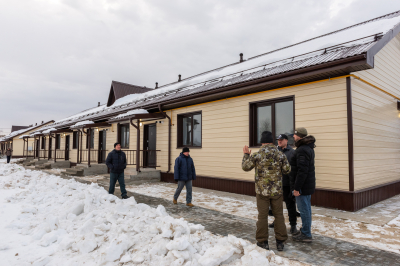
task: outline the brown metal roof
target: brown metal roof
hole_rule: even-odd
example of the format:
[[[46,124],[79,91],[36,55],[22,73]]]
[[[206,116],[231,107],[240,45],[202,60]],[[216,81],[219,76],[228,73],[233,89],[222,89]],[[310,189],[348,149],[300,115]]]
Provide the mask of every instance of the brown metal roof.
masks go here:
[[[147,92],[153,89],[151,89],[144,87],[129,84],[116,81],[112,81],[109,97],[107,102],[107,106],[111,106],[115,101],[125,96],[132,94],[138,94]]]
[[[28,126],[18,126],[12,125],[11,132],[12,132],[23,129],[30,127]]]

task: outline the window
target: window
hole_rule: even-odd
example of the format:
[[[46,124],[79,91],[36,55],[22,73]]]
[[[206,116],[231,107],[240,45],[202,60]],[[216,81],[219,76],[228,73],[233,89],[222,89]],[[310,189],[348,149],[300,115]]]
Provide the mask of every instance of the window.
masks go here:
[[[45,141],[45,137],[42,137],[41,140],[41,149],[45,149],[45,144],[46,146]]]
[[[119,141],[121,144],[121,148],[129,149],[129,139],[130,129],[129,124],[122,124],[120,125],[119,126],[119,138],[118,136]]]
[[[56,149],[60,149],[61,138],[60,140],[61,137],[60,134],[56,134],[56,138],[55,143]]]
[[[272,131],[274,143],[277,144],[277,139],[280,134],[286,134],[288,137],[288,145],[294,145],[293,132],[294,134],[294,96],[254,103],[250,103],[250,146],[261,146],[261,135],[263,131]]]
[[[77,149],[78,148],[79,140],[79,136],[77,131],[76,131],[74,132],[73,133],[73,144],[72,142],[73,146],[73,149]]]
[[[178,115],[178,133],[177,138],[178,136],[177,144],[178,142],[178,147],[202,147],[202,112],[197,112],[195,113],[191,113]]]
[[[86,146],[87,150],[89,148],[88,145],[90,142],[90,148],[93,149],[94,149],[94,132],[95,130],[93,129],[88,129],[88,131],[90,130],[90,138],[88,133],[86,136]]]

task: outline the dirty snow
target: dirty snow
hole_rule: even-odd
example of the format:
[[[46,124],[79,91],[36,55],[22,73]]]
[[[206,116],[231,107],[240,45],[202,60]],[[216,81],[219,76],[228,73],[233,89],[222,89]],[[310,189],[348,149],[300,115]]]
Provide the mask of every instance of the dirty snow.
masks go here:
[[[171,218],[162,205],[155,208],[136,202],[134,198],[122,200],[113,195],[109,195],[104,189],[96,184],[86,185],[71,179],[65,179],[39,171],[27,170],[15,164],[2,164],[0,166],[0,241],[0,260],[3,265],[121,265],[192,265],[292,265],[290,261],[275,255],[274,252],[261,249],[247,241],[231,236],[224,237],[214,235],[204,229],[202,225],[189,223],[182,219]]]

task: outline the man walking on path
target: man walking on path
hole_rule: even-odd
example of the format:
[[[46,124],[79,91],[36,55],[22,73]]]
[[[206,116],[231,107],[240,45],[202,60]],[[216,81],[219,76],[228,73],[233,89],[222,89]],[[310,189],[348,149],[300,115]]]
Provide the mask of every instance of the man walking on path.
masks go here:
[[[283,174],[282,178],[283,192],[283,198],[287,208],[288,212],[289,220],[291,228],[289,232],[293,235],[297,235],[299,232],[297,229],[297,213],[295,199],[290,188],[290,178],[288,174]],[[288,136],[284,134],[280,134],[278,138],[278,150],[284,154],[289,162],[290,162],[292,158],[295,153],[294,149],[288,145]],[[269,227],[274,227],[274,221]]]
[[[125,188],[124,175],[124,168],[125,170],[127,164],[126,159],[126,154],[121,150],[121,146],[120,143],[115,143],[114,146],[115,149],[109,153],[106,160],[106,164],[110,170],[110,179],[109,194],[114,194],[116,182],[118,181],[118,182],[120,186],[121,193],[121,197],[124,199],[128,199],[127,192]]]
[[[182,151],[175,161],[174,172],[174,180],[178,182],[178,187],[174,195],[173,203],[176,204],[179,196],[184,186],[186,186],[187,193],[186,194],[186,205],[190,207],[195,206],[191,203],[192,199],[192,180],[196,180],[196,174],[194,164],[192,159],[189,154],[190,150],[185,146]]]
[[[288,236],[283,214],[283,202],[282,179],[282,174],[289,174],[291,167],[286,158],[276,147],[273,143],[272,133],[268,131],[263,131],[261,139],[262,146],[259,151],[252,154],[247,145],[243,149],[242,169],[245,171],[250,171],[255,167],[255,185],[258,215],[256,234],[257,245],[265,249],[269,249],[268,241],[269,235],[268,228],[268,216],[269,206],[271,205],[272,211],[275,217],[275,224],[274,228],[277,247],[278,251],[282,251],[284,247],[283,242],[287,240]]]
[[[9,148],[6,150],[7,162],[8,163],[10,163],[11,155],[12,157],[12,152],[11,148]]]
[[[311,196],[315,191],[315,155],[314,151],[316,139],[312,136],[308,136],[308,131],[304,128],[296,128],[294,135],[296,149],[295,153],[290,162],[292,169],[290,176],[290,183],[293,194],[296,198],[297,206],[300,212],[302,222],[302,226],[300,234],[293,236],[293,240],[304,242],[312,242],[311,226],[312,224],[311,201]]]

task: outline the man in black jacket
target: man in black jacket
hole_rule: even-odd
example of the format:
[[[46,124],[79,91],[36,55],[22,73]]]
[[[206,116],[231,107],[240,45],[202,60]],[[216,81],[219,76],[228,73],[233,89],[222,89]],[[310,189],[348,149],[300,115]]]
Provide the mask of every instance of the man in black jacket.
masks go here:
[[[293,240],[304,242],[312,242],[311,227],[312,222],[311,203],[311,196],[315,191],[315,155],[314,151],[315,145],[315,138],[307,133],[305,128],[299,127],[301,128],[296,128],[294,135],[296,149],[293,157],[290,162],[292,170],[290,174],[290,183],[293,194],[296,198],[297,207],[299,209],[302,221],[302,227],[299,235],[293,236]]]
[[[118,181],[119,185],[120,185],[121,195],[123,199],[125,199],[130,198],[127,196],[127,192],[125,188],[124,175],[124,168],[125,170],[127,164],[126,159],[126,154],[121,150],[121,146],[120,143],[115,143],[114,146],[115,149],[109,153],[106,160],[106,164],[110,170],[110,179],[109,194],[114,194],[116,182]]]

